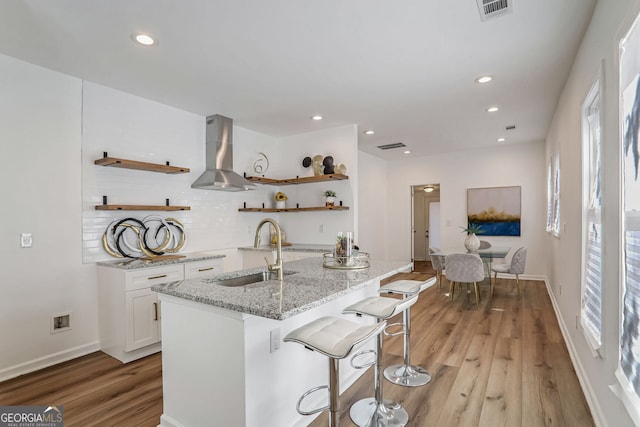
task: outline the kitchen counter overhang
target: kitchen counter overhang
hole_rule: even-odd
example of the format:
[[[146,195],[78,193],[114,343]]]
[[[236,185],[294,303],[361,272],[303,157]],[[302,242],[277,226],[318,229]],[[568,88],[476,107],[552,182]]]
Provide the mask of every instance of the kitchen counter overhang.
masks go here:
[[[186,280],[158,285],[151,288],[159,293],[242,313],[278,320],[286,319],[367,286],[401,271],[405,271],[411,269],[411,263],[404,261],[374,261],[369,268],[358,270],[340,270],[323,268],[321,258],[308,258],[284,263],[284,281],[270,280],[234,287],[223,286],[215,283],[227,279],[263,272],[267,268],[257,268],[237,271],[205,278]]]

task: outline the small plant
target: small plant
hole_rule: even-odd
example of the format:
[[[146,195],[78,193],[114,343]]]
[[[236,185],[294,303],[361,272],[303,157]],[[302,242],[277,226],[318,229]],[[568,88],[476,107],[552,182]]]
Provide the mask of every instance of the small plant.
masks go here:
[[[331,190],[327,190],[324,192],[324,196],[327,197],[336,197],[336,195],[335,191]]]
[[[478,235],[483,233],[483,231],[479,225],[470,222],[466,228],[461,226],[462,229],[467,235],[474,234]]]
[[[275,200],[278,201],[286,201],[288,198],[285,193],[281,192],[277,192],[275,195]]]

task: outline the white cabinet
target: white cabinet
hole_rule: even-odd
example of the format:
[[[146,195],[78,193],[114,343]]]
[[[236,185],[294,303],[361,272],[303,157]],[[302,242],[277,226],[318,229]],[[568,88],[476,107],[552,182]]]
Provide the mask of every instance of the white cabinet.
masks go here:
[[[300,251],[283,251],[283,262],[298,260],[313,257],[322,257],[323,253],[318,252]]]
[[[126,320],[126,341],[124,350],[128,352],[156,343],[160,342],[159,311],[159,302],[156,293],[147,288],[125,292]]]
[[[207,260],[184,263],[184,275],[185,279],[189,279],[205,277],[219,274],[223,273],[223,264],[221,258],[217,258],[215,259]]]
[[[203,277],[222,273],[222,258],[216,258],[207,260],[179,263],[162,266],[126,270],[116,267],[98,266],[98,292],[99,326],[101,350],[124,363],[158,352],[161,348],[161,329],[160,325],[161,309],[157,293],[151,290],[152,285],[186,279]]]

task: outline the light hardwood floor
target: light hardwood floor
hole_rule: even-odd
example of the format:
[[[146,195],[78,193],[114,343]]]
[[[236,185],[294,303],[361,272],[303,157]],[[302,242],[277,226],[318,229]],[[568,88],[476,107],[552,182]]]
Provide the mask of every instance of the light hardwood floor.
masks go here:
[[[430,384],[416,388],[406,388],[383,382],[384,396],[402,403],[410,415],[409,426],[512,426],[590,426],[594,424],[565,346],[543,282],[520,281],[524,290],[521,299],[512,288],[513,280],[499,280],[493,300],[488,301],[486,285],[482,292],[483,299],[479,307],[461,291],[452,303],[445,296],[448,285],[439,290],[435,287],[426,290],[412,309],[412,361],[426,368],[434,376]],[[0,405],[64,405],[65,426],[157,426],[162,410],[161,359],[158,354],[124,365],[102,353],[98,352],[56,366],[0,383]],[[341,426],[354,426],[348,415],[348,407],[359,398],[373,396],[373,377],[370,369],[351,387],[343,392]],[[400,363],[402,359],[402,337],[393,337],[385,340],[385,364]],[[405,273],[396,278],[427,279],[429,274]],[[310,426],[327,426],[327,417],[323,413]],[[319,357],[309,352],[309,357]]]

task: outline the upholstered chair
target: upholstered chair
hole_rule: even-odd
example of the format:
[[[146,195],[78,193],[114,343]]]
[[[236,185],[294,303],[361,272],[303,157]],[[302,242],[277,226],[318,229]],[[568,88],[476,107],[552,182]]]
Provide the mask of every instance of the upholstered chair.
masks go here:
[[[473,283],[476,297],[476,304],[479,304],[480,299],[478,283],[484,279],[485,275],[484,267],[482,259],[476,254],[468,253],[448,254],[445,259],[445,264],[446,276],[450,283],[450,297],[453,301],[456,283]]]
[[[444,256],[433,255],[441,250],[435,247],[430,247],[429,250],[432,267],[436,272],[436,275],[438,283],[438,289],[441,289],[441,285],[444,267],[445,262],[444,260]]]
[[[516,286],[519,294],[520,294],[519,275],[524,273],[526,261],[527,247],[521,247],[515,251],[511,259],[511,263],[505,263],[492,265],[491,269],[494,274],[494,279],[491,285],[491,294],[493,294],[494,285],[497,280],[498,273],[515,275],[516,279]]]

